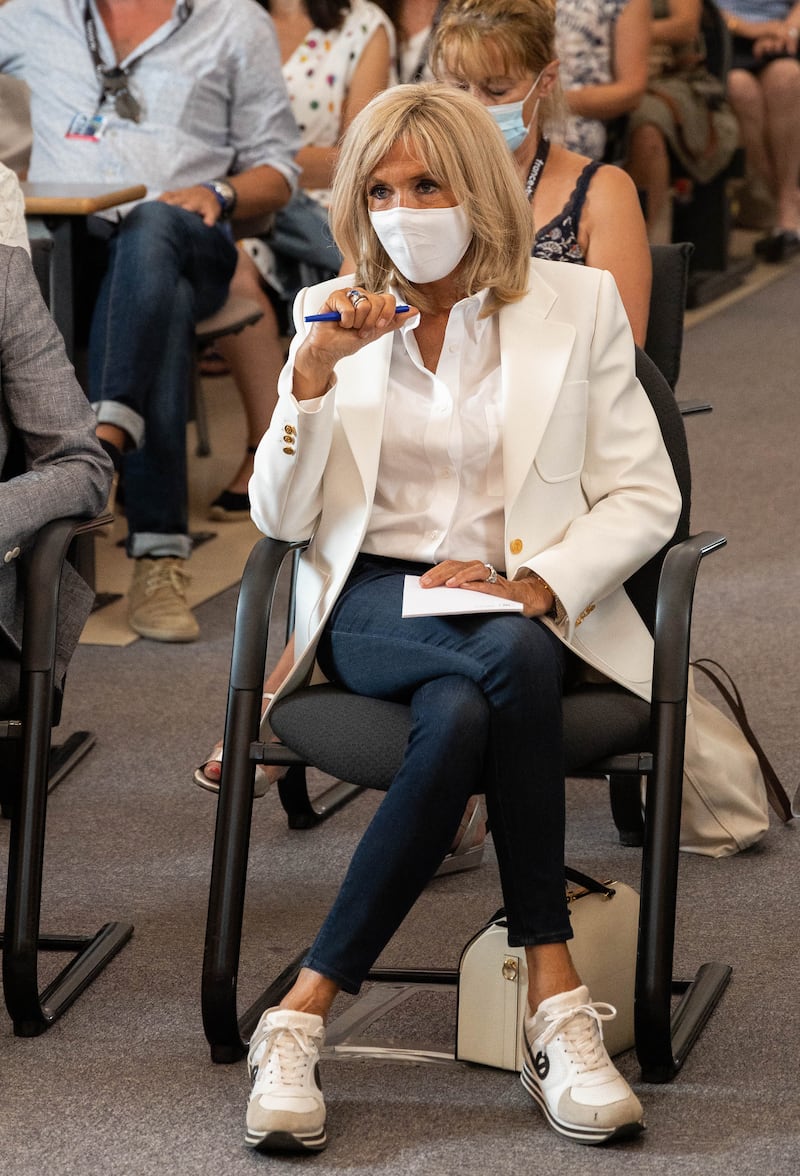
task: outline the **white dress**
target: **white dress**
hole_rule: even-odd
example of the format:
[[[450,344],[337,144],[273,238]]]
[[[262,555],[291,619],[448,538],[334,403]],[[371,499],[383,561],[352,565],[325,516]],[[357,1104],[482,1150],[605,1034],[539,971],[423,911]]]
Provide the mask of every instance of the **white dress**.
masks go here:
[[[317,28],[310,30],[281,68],[303,146],[332,147],[340,140],[343,107],[355,71],[370,40],[379,28],[384,28],[389,38],[390,59],[394,55],[395,39],[394,28],[383,10],[369,0],[353,0],[340,28],[326,31]],[[261,237],[244,239],[239,244],[251,258],[265,283],[281,297],[290,300],[300,286],[318,282],[329,272],[337,272],[341,258],[332,241],[327,224],[330,189],[298,189],[287,206],[275,216],[272,232]]]
[[[319,29],[312,29],[282,67],[293,113],[299,129],[303,146],[330,147],[335,146],[341,135],[342,110],[352,79],[366,47],[379,28],[384,28],[389,39],[390,57],[394,56],[395,36],[393,26],[384,11],[369,0],[351,0],[351,6],[340,28],[326,32]],[[329,189],[307,190],[308,194],[324,206],[328,205]]]

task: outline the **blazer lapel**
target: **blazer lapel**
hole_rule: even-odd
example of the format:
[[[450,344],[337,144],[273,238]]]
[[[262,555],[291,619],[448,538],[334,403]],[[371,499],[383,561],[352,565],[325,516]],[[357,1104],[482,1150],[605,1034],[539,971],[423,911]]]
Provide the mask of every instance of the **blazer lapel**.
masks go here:
[[[390,362],[394,333],[389,333],[337,365],[336,406],[340,421],[362,480],[366,501],[372,503],[377,477]]]
[[[501,309],[499,318],[504,412],[503,454],[506,510],[512,507],[529,472],[565,377],[576,333],[575,327],[556,318],[557,295],[537,273],[532,270],[530,291],[523,299]]]

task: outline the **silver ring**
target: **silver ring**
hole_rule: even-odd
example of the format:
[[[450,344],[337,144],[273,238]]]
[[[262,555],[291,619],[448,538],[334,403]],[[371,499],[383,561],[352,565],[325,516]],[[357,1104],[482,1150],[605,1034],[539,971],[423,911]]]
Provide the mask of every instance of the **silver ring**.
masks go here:
[[[496,569],[489,563],[484,564],[489,573],[488,577],[486,578],[485,582],[489,584],[494,584],[497,582],[498,576]]]
[[[366,295],[361,291],[355,288],[346,291],[346,296],[350,300],[354,309],[358,305],[360,301],[366,300]]]

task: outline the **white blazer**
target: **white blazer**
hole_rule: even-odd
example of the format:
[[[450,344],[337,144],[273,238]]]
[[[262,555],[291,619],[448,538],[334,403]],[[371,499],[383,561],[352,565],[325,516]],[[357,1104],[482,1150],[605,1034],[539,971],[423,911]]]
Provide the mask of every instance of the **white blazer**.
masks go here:
[[[498,311],[502,378],[506,574],[510,579],[532,568],[552,587],[567,613],[555,632],[585,663],[644,698],[650,698],[653,642],[621,584],[672,536],[681,509],[680,495],[655,415],[635,373],[634,345],[625,313],[610,273],[586,267],[531,259],[529,290],[523,299]],[[308,330],[303,317],[318,310],[332,290],[349,286],[353,279],[339,278],[301,292],[294,306],[296,334],[279,386],[279,400],[269,429],[259,445],[249,490],[254,521],[264,533],[281,540],[310,539],[298,577],[295,665],[279,693],[299,687],[313,671],[316,642],[360,549],[373,505],[393,336],[389,334],[336,365],[336,381],[317,412],[303,412],[291,394],[293,357]]]

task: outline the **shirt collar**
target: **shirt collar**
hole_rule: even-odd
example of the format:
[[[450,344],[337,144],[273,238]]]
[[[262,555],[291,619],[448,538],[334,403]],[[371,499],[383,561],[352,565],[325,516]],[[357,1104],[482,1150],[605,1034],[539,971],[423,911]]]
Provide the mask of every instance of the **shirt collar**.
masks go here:
[[[450,313],[456,312],[457,317],[461,318],[466,332],[475,341],[479,340],[489,321],[489,317],[479,318],[489,297],[489,289],[484,289],[455,303]],[[408,332],[416,329],[420,320],[420,314],[408,317],[399,330],[404,335]],[[400,301],[398,290],[392,288],[390,292]]]

